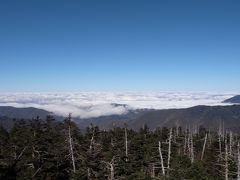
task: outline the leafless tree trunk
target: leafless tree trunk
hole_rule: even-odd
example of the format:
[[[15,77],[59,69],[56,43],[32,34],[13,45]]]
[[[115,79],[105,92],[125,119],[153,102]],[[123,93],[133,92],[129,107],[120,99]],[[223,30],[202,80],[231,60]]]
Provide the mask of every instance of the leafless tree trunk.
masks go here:
[[[153,163],[151,167],[151,177],[154,178],[155,178],[155,164]]]
[[[228,180],[229,169],[228,168],[228,148],[227,141],[224,142],[226,142],[225,145],[225,180]]]
[[[223,142],[224,140],[225,134],[225,130],[224,123],[222,120],[219,124],[219,133],[218,131],[219,136],[223,137]]]
[[[188,144],[189,148],[188,146],[189,152],[189,158],[191,159],[191,163],[195,162],[194,161],[194,156],[193,141],[193,134],[191,133],[189,133],[188,141],[190,142],[188,142],[189,146]]]
[[[38,173],[41,169],[41,168],[42,167],[38,168],[34,174],[33,173],[32,178],[34,178]]]
[[[159,145],[158,150],[159,148],[159,154],[161,162],[162,173],[165,177],[165,171],[163,158],[161,148],[161,143],[159,140]]]
[[[172,138],[172,142],[176,143],[177,136],[176,135],[176,131],[173,130],[172,135],[173,133]]]
[[[225,125],[223,121],[222,123],[222,132],[223,140],[226,140],[224,139],[225,137]]]
[[[184,145],[184,150],[183,151],[184,155],[186,155],[187,143],[187,133],[185,132]]]
[[[108,180],[114,180],[115,178],[115,170],[114,166],[115,168],[114,161],[115,157],[114,156],[110,162],[101,161],[107,165],[107,169],[111,172],[110,173],[108,177]]]
[[[205,150],[206,146],[207,137],[207,133],[205,136],[204,143],[201,156],[201,160],[203,160]]]
[[[237,165],[237,180],[240,180],[240,146],[238,142],[237,153],[237,162],[238,160]]]
[[[91,179],[91,175],[90,168],[87,168],[87,172],[88,180]]]
[[[71,134],[71,114],[69,114],[68,121],[69,121],[68,130],[69,145],[71,157],[73,169],[74,174],[76,172],[75,161],[75,159],[73,149],[73,142]]]
[[[13,154],[13,158],[16,159],[17,159],[17,155],[16,150],[18,148],[14,145],[11,147],[14,149]]]
[[[187,147],[188,157],[191,158],[191,149],[190,136],[190,131],[188,131],[187,140]]]
[[[191,146],[190,150],[191,160],[192,164],[194,161],[194,153],[193,140],[193,136],[191,132],[190,137],[190,142]]]
[[[125,127],[125,151],[126,161],[128,161],[128,138],[127,131],[127,127]]]
[[[93,147],[94,143],[95,133],[95,129],[92,124],[92,134],[90,142],[89,149],[90,155],[92,152]],[[91,171],[89,167],[87,170],[88,179],[91,179]]]
[[[110,164],[109,162],[110,168],[110,180],[114,180],[114,158],[113,161],[112,160]]]
[[[210,128],[208,131],[208,141],[209,141],[208,146],[209,148],[212,144],[212,138],[213,140],[211,133]]]
[[[96,128],[92,127],[93,131],[92,129],[92,136],[90,142],[90,144],[89,149],[91,153],[92,151],[93,146],[94,142],[95,134],[95,129]]]
[[[218,138],[219,144],[219,154],[221,158],[222,155],[222,149],[221,140],[221,136],[220,133]]]
[[[19,160],[21,158],[25,151],[28,147],[27,146],[23,148],[23,149],[17,157],[16,160]]]
[[[232,151],[233,139],[233,135],[231,130],[229,133],[229,151],[230,157],[232,155]]]
[[[170,166],[171,152],[171,148],[172,134],[172,129],[171,127],[170,132],[168,143],[168,159],[167,164],[168,172],[170,170]]]
[[[179,135],[179,123],[177,121],[176,132],[177,138]]]

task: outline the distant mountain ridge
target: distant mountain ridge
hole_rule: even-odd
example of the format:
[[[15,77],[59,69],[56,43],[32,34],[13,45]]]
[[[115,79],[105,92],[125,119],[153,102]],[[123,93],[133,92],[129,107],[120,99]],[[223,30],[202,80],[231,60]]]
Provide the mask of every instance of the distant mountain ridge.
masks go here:
[[[46,116],[50,115],[54,115],[53,113],[40,109],[35,108],[31,107],[23,108],[19,108],[8,106],[0,106],[0,126],[2,126],[7,129],[11,129],[17,119],[29,119],[36,118],[38,117],[42,119],[46,118]]]
[[[51,112],[48,112],[48,111],[36,108],[31,107],[23,108],[19,108],[8,106],[0,106],[0,116],[5,116],[9,118],[16,118],[31,119],[38,116],[38,117],[43,118],[44,118],[48,115],[55,115]]]
[[[138,109],[134,110],[128,110],[128,113],[119,115],[113,115],[103,116],[92,118],[83,119],[79,118],[74,118],[74,121],[78,124],[80,128],[85,128],[92,124],[96,125],[103,129],[107,129],[120,126],[120,127],[124,126],[125,122],[127,125],[129,121],[134,119],[138,118],[148,112],[154,111],[156,110],[150,109]]]
[[[158,110],[146,113],[140,117],[135,119],[128,122],[129,126],[133,128],[140,128],[143,124],[147,124],[151,130],[157,127],[167,127],[180,126],[184,128],[186,127],[201,126],[208,128],[215,129],[219,127],[220,123],[224,123],[226,128],[232,129],[240,127],[240,105],[233,105],[229,106],[197,106],[189,108],[183,109],[178,109]]]
[[[226,103],[239,104],[240,104],[240,95],[237,95],[224,101],[222,102]]]
[[[170,127],[179,126],[184,127],[203,126],[207,128],[216,129],[219,127],[220,123],[224,123],[226,128],[233,129],[240,128],[240,105],[231,105],[227,106],[197,106],[189,108],[181,109],[171,109],[159,110],[147,109],[129,110],[129,112],[125,114],[120,115],[100,116],[102,117],[84,119],[78,118],[74,118],[74,120],[81,129],[84,129],[91,124],[98,125],[102,129],[107,129],[119,126],[122,127],[126,123],[128,127],[134,129],[138,129],[144,125],[146,125],[152,130],[158,127]],[[24,108],[4,107],[0,107],[0,125],[5,126],[3,127],[11,128],[14,123],[13,120],[14,118],[21,119],[21,118],[28,119],[36,118],[37,116],[44,120],[47,115],[52,115],[58,120],[63,120],[64,117],[54,115],[53,113],[41,109],[33,108]]]

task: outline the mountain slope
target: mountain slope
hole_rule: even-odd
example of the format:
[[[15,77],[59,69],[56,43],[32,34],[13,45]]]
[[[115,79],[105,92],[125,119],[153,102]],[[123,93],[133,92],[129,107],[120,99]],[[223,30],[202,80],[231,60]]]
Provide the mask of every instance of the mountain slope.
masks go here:
[[[16,118],[21,119],[19,118],[27,119],[31,119],[38,116],[38,117],[43,118],[44,118],[48,115],[52,115],[53,113],[40,109],[35,108],[31,107],[25,108],[17,108],[9,106],[0,106],[0,116],[5,116],[9,118]]]
[[[233,105],[231,106],[198,106],[190,108],[184,109],[178,109],[158,110],[146,113],[140,117],[135,119],[128,122],[129,126],[135,129],[140,127],[145,124],[147,124],[151,130],[157,127],[165,127],[180,126],[184,127],[203,126],[209,128],[217,129],[220,122],[224,122],[226,128],[235,128],[240,127],[240,105]]]
[[[226,103],[239,104],[240,104],[240,95],[236,95],[238,96],[235,96],[224,101],[222,102]]]
[[[83,129],[87,127],[92,124],[96,125],[103,129],[108,129],[117,126],[121,127],[125,125],[124,124],[129,122],[130,120],[138,118],[148,112],[154,111],[151,109],[138,109],[136,110],[129,110],[126,114],[116,115],[102,116],[94,118],[83,119],[79,118],[74,118],[74,121],[78,124],[81,129]]]
[[[75,118],[73,119],[78,125],[81,129],[84,129],[91,124],[98,125],[102,129],[108,129],[117,126],[122,126],[126,123],[129,128],[138,129],[145,124],[151,129],[154,129],[158,127],[167,127],[180,126],[184,128],[186,127],[203,126],[207,128],[216,129],[218,128],[220,123],[224,123],[226,128],[237,129],[235,128],[240,128],[240,105],[233,105],[229,106],[198,106],[190,108],[182,109],[153,110],[150,109],[134,110],[129,111],[127,114],[119,115],[103,116],[95,118],[83,119]],[[48,115],[55,115],[44,110],[33,108],[24,108],[4,107],[0,107],[0,125],[10,128],[14,124],[13,118],[21,119],[22,118],[27,119],[31,119],[38,116],[43,119]],[[65,117],[54,116],[58,120],[63,120]]]
[[[9,106],[0,106],[0,126],[1,126],[8,130],[12,128],[17,118],[18,119],[30,119],[38,117],[42,119],[46,118],[47,115],[53,115],[53,113],[40,109],[30,107],[28,108],[17,108]]]

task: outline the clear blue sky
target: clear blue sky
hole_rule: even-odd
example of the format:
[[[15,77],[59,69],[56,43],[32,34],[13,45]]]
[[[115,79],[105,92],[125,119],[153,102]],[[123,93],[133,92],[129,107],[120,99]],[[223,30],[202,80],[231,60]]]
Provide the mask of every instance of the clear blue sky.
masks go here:
[[[195,0],[170,0],[166,1],[156,0],[94,0],[78,0],[74,1],[68,0],[14,0],[5,0],[0,2],[0,91],[86,91],[90,90],[97,91],[109,90],[119,91],[123,90],[138,91],[150,90],[155,91],[240,91],[240,0]]]

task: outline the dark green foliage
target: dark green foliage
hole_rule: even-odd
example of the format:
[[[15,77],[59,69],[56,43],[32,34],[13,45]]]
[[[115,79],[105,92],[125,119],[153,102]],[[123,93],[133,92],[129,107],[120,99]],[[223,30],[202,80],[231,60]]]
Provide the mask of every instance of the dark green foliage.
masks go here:
[[[224,148],[225,144],[222,139],[222,157],[220,157],[218,139],[218,135],[212,131],[211,135],[211,143],[208,137],[208,139],[203,159],[201,161],[201,156],[204,140],[207,130],[200,126],[198,133],[193,134],[194,162],[192,163],[187,150],[184,155],[184,146],[186,139],[190,132],[181,128],[177,129],[173,127],[173,134],[171,146],[171,150],[170,169],[167,169],[168,148],[170,129],[166,128],[158,128],[154,131],[150,131],[146,125],[137,132],[130,129],[127,130],[128,142],[128,157],[125,153],[125,132],[124,128],[116,128],[106,131],[100,129],[92,125],[86,129],[86,133],[81,133],[76,124],[67,120],[61,122],[55,121],[50,115],[44,120],[38,118],[26,121],[24,120],[17,121],[10,132],[0,127],[0,179],[10,180],[11,179],[34,179],[38,180],[59,179],[57,180],[66,179],[82,180],[86,179],[95,180],[103,180],[110,179],[112,166],[114,173],[114,179],[139,180],[170,179],[174,180],[185,179],[207,180],[216,179],[224,179]],[[238,135],[234,135],[235,141],[232,155],[228,158],[229,172],[229,178],[236,178],[237,166],[237,157],[236,159]],[[73,141],[73,154],[75,159],[76,171],[74,174],[69,145],[69,125],[71,128],[71,134]],[[158,148],[158,141],[162,143],[161,147],[166,173],[164,177],[162,173],[161,164]]]

